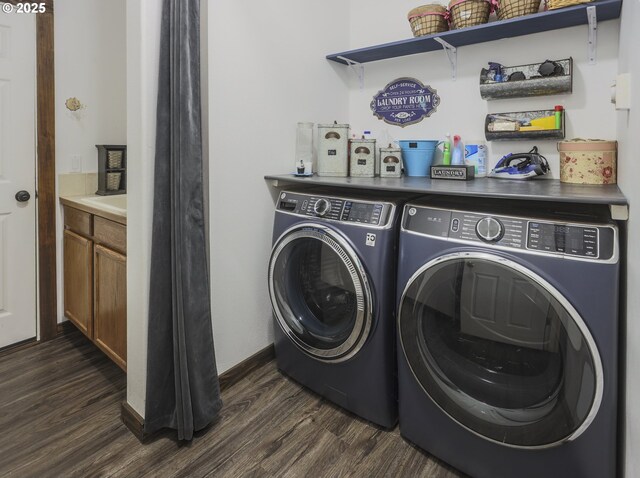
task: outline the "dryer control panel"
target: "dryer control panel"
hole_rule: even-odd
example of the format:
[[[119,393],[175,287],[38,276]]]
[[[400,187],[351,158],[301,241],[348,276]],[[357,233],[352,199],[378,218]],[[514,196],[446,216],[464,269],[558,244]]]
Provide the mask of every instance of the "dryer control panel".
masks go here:
[[[334,221],[381,227],[387,226],[392,217],[393,203],[359,200],[331,196],[297,193],[281,192],[276,210],[297,215]]]
[[[429,236],[467,243],[536,252],[603,260],[610,260],[615,254],[616,228],[611,225],[596,225],[558,222],[525,218],[406,205],[403,218],[403,229]]]

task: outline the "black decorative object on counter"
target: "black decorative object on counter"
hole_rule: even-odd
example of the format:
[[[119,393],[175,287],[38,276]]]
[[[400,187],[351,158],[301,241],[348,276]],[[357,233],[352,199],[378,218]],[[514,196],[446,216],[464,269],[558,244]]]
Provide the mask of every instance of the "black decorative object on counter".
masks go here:
[[[549,95],[568,94],[572,93],[573,75],[573,62],[572,58],[560,60],[547,60],[541,63],[528,64],[517,66],[502,66],[502,81],[493,81],[491,68],[487,69],[483,68],[480,75],[480,90],[481,98],[487,100],[493,100],[509,98],[520,98]]]
[[[475,176],[475,169],[473,165],[438,165],[430,167],[430,179],[442,179],[466,181],[473,180]]]
[[[126,155],[126,145],[96,145],[98,152],[98,186],[97,195],[113,195],[126,193],[126,166],[127,162]]]

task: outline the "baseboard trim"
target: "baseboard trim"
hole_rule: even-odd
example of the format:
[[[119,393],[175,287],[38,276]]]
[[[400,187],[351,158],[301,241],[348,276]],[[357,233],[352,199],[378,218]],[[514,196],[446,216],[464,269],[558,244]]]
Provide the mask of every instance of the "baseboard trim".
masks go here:
[[[274,359],[275,355],[275,349],[273,343],[266,347],[223,373],[219,377],[220,390],[223,391],[237,383],[257,369]],[[121,405],[121,419],[123,423],[142,444],[156,434],[149,434],[144,431],[144,419],[124,400]]]
[[[64,335],[78,331],[78,329],[73,325],[71,321],[67,320],[57,324],[57,336]]]
[[[35,338],[31,338],[5,347],[0,349],[0,357],[4,356],[29,348],[33,346],[42,344],[44,342]],[[66,335],[76,330],[69,320],[61,323],[57,324],[56,336]]]
[[[152,435],[144,432],[144,420],[125,400],[121,404],[121,420],[123,423],[142,444]]]
[[[223,391],[234,385],[254,371],[272,360],[275,356],[275,349],[273,344],[269,345],[223,373],[219,377],[220,389]]]
[[[33,339],[29,339],[1,348],[0,349],[0,357],[1,357],[23,350],[39,344],[40,342],[35,338],[31,338]]]

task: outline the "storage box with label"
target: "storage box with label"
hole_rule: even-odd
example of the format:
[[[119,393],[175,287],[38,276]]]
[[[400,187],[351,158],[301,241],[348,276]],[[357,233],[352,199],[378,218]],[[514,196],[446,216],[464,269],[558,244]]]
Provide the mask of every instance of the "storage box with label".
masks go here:
[[[366,177],[371,178],[375,176],[375,139],[350,139],[350,176],[355,177]]]
[[[570,141],[563,141],[558,143],[558,150],[560,154],[560,181],[565,183],[588,184],[615,184],[617,180],[617,141],[575,139]]]
[[[348,124],[336,124],[318,124],[318,141],[317,172],[318,176],[337,177],[348,177],[348,158],[349,128]]]
[[[394,177],[399,178],[402,174],[402,154],[400,148],[395,148],[390,143],[388,148],[380,148],[380,177]]]

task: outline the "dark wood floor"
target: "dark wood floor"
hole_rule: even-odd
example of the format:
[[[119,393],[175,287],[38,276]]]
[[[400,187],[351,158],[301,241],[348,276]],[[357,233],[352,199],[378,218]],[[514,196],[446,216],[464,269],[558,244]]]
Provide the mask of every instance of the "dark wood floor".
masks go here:
[[[123,373],[79,333],[75,332],[45,343],[0,357],[0,476],[33,477],[111,476],[134,477],[148,476],[231,477],[259,476],[310,477],[457,477],[461,475],[404,441],[397,430],[384,431],[339,409],[281,375],[271,362],[223,392],[224,407],[219,422],[187,444],[176,443],[173,433],[168,432],[143,445],[122,424],[119,417],[121,401],[125,399],[126,378]]]

